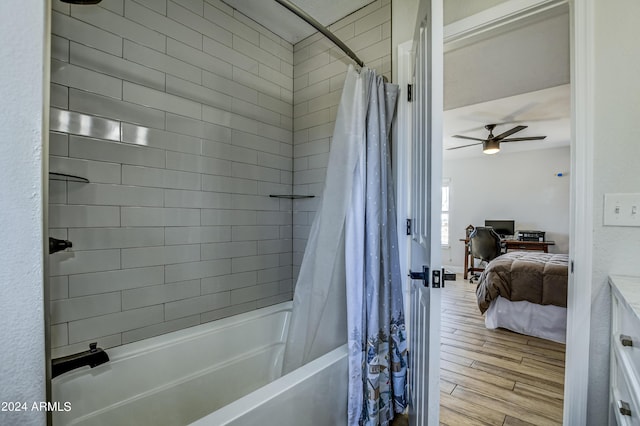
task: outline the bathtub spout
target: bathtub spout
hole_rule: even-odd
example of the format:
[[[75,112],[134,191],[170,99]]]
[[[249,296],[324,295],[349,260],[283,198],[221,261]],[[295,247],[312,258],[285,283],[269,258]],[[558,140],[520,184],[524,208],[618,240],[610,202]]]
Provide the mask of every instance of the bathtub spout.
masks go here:
[[[93,368],[109,361],[109,358],[106,352],[102,349],[97,347],[97,343],[90,343],[90,349],[76,354],[58,358],[52,360],[52,378],[64,373],[87,365]]]

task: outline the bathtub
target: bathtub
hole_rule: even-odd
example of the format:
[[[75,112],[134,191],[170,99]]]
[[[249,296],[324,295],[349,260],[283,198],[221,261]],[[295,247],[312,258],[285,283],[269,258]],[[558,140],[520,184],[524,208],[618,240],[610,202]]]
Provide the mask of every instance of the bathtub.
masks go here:
[[[200,426],[247,425],[287,425],[332,426],[346,423],[348,367],[346,344],[284,376],[280,377],[285,340],[291,312],[291,301],[107,350],[110,362],[91,369],[87,366],[52,379],[52,400],[64,407],[67,402],[71,404],[71,410],[53,412],[53,425],[181,425],[192,424]]]

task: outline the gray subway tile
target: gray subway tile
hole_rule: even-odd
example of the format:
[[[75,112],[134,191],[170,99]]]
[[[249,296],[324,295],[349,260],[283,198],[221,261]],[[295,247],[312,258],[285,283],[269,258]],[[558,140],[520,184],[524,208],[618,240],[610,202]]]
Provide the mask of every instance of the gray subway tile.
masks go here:
[[[91,251],[67,251],[61,252],[51,259],[49,266],[49,272],[51,276],[66,275],[113,270],[120,268],[120,254],[119,250],[95,250]]]
[[[127,123],[122,123],[122,132],[121,137],[123,142],[131,143],[137,145],[194,154],[199,154],[201,151],[201,142],[198,138],[152,128],[149,128]]]
[[[50,129],[54,131],[74,134],[116,141],[120,141],[120,123],[116,121],[106,119],[76,112],[57,109],[58,108],[50,108]]]
[[[69,343],[75,343],[81,341],[111,334],[118,333],[146,326],[163,321],[164,314],[162,305],[154,306],[114,313],[81,320],[75,321],[69,323]]]
[[[229,226],[199,226],[195,227],[165,227],[165,237],[167,245],[182,244],[193,244],[210,243],[231,240],[231,230]]]
[[[147,247],[164,245],[164,228],[159,227],[153,228],[146,228],[75,228],[69,229],[69,240],[73,241],[73,246],[79,250],[107,249],[112,248]]]
[[[200,280],[192,280],[190,281],[181,282],[145,287],[136,289],[126,290],[122,292],[122,309],[125,310],[160,304],[188,298],[196,297],[200,295]]]
[[[122,99],[122,81],[116,78],[68,63],[53,59],[51,60],[51,81],[58,84],[118,99]]]
[[[124,185],[104,184],[82,183],[68,182],[68,204],[98,205],[137,206],[161,207],[164,203],[164,196],[162,188],[153,188]]]
[[[176,39],[197,48],[202,48],[202,34],[189,28],[174,20],[146,8],[130,0],[126,0],[125,17],[132,21],[139,23],[147,28],[149,28],[165,35],[168,37]],[[165,49],[163,44],[162,49]]]
[[[148,107],[151,107],[176,114],[183,115],[198,119],[202,118],[202,109],[200,104],[180,97],[132,83],[123,82],[123,100]]]
[[[145,85],[145,86],[161,90],[164,89],[165,76],[163,72],[158,71],[101,51],[73,42],[72,41],[70,49],[70,59],[71,63],[121,79]]]
[[[165,165],[165,151],[152,148],[142,147],[119,143],[105,141],[77,136],[71,136],[69,143],[69,153],[70,157],[81,158],[99,161],[105,161],[117,163],[138,165],[163,168]]]
[[[166,208],[139,207],[121,207],[122,226],[143,227],[168,226],[196,226],[200,225],[200,209]]]
[[[228,292],[222,292],[224,293],[211,294],[183,300],[167,303],[165,307],[165,318],[169,320],[214,310],[228,306],[230,302],[230,296]]]
[[[70,89],[70,96],[69,105],[71,110],[91,115],[95,115],[112,119],[135,123],[150,127],[164,129],[165,125],[165,112],[160,110],[142,106],[132,103],[106,97],[74,89]]]
[[[118,207],[110,206],[52,205],[49,206],[49,226],[62,228],[73,227],[111,227],[120,225],[120,213]]]
[[[112,33],[103,30],[79,20],[54,11],[52,13],[52,33],[59,36],[90,46],[117,56],[122,56],[122,38]]]
[[[124,44],[123,57],[128,60],[153,69],[169,74],[175,75],[180,77],[197,83],[201,83],[201,70],[194,66],[165,54],[129,41],[125,39]]]
[[[164,266],[119,270],[73,275],[69,277],[69,297],[78,297],[88,295],[114,292],[129,289],[164,283]]]
[[[97,27],[115,34],[119,34],[124,38],[160,51],[164,51],[166,36],[124,17],[101,8],[96,8],[76,7],[71,10],[72,16]],[[127,2],[125,9],[125,14],[130,2]]]
[[[116,163],[101,161],[96,161],[81,159],[55,156],[51,155],[49,158],[49,168],[50,172],[54,172],[74,175],[86,178],[93,183],[108,183],[117,184],[121,183],[121,165]]]
[[[60,323],[117,312],[121,311],[121,295],[117,292],[97,295],[54,301],[51,302],[51,318],[52,324]]]
[[[124,269],[151,266],[175,264],[189,262],[200,261],[200,245],[195,245],[187,245],[165,246],[137,248],[122,249],[122,268]]]

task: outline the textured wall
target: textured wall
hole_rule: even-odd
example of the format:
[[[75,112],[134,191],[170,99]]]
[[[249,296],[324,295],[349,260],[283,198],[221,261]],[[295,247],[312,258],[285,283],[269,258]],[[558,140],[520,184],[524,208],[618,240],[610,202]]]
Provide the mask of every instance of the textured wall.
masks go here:
[[[3,134],[0,144],[0,192],[3,206],[0,212],[3,243],[0,247],[0,311],[3,317],[0,326],[0,402],[27,402],[27,412],[7,411],[5,406],[0,413],[0,425],[39,425],[45,423],[45,412],[31,411],[31,403],[45,400],[45,378],[43,274],[44,263],[42,246],[43,236],[43,190],[42,185],[43,123],[45,119],[43,108],[44,81],[42,71],[45,67],[45,30],[46,14],[41,0],[29,0],[21,2],[0,2],[0,38],[2,42],[0,66],[0,124]]]
[[[85,175],[92,183],[52,182],[50,192],[50,227],[52,236],[73,241],[73,251],[51,255],[51,303],[53,356],[82,350],[93,340],[103,347],[115,346],[290,299],[292,295],[291,264],[291,201],[268,198],[271,193],[290,193],[292,182],[292,134],[293,46],[217,0],[105,0],[98,6],[70,6],[57,0],[53,4],[52,28],[51,171]]]
[[[302,259],[309,230],[323,189],[333,128],[348,64],[354,63],[344,53],[318,32],[294,46],[294,190],[295,194],[316,195],[315,199],[294,201],[293,231],[294,241],[293,249],[294,277]],[[391,6],[389,0],[378,0],[328,27],[346,44],[369,66],[391,79]]]
[[[640,228],[603,226],[603,201],[605,193],[620,192],[640,192],[640,182],[637,161],[640,156],[640,128],[637,121],[640,116],[640,103],[637,98],[640,91],[640,46],[637,42],[639,31],[635,24],[640,13],[640,2],[627,0],[605,5],[595,0],[594,23],[595,44],[593,55],[595,59],[595,81],[593,95],[595,114],[593,125],[594,153],[593,271],[592,292],[588,417],[590,425],[606,424],[608,407],[610,316],[610,292],[607,277],[612,274],[640,276],[640,265],[637,260],[640,256]]]

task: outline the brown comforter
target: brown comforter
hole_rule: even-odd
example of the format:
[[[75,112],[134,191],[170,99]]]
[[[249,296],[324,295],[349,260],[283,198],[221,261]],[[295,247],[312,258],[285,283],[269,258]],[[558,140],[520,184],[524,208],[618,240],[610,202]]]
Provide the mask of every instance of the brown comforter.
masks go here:
[[[476,290],[478,305],[483,314],[488,308],[491,301],[499,295],[511,301],[520,301],[524,300],[538,304],[566,307],[567,297],[568,269],[568,255],[521,251],[523,252],[509,252],[491,261],[481,275]]]

